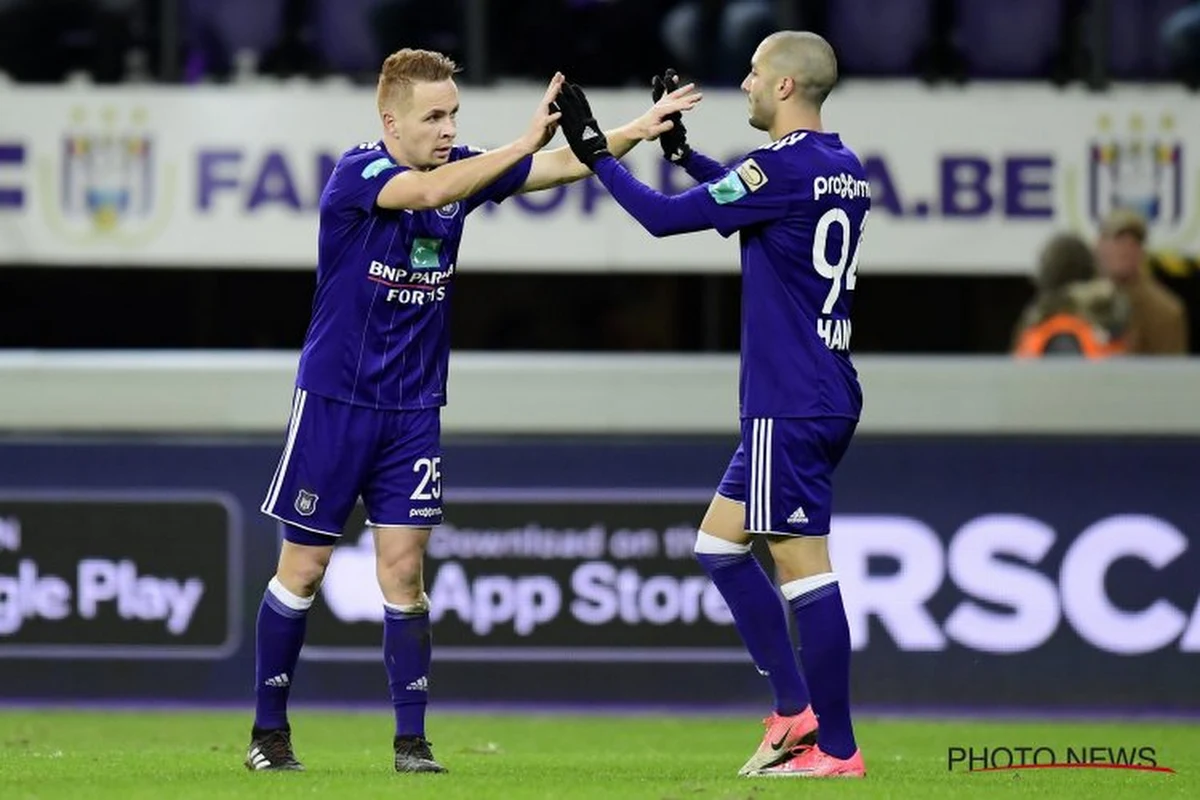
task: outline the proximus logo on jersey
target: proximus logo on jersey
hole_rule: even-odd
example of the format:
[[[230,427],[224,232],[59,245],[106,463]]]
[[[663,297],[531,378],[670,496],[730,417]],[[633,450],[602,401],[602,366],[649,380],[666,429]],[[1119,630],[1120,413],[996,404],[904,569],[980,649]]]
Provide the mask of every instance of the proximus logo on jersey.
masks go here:
[[[860,180],[847,173],[837,175],[821,176],[815,177],[813,181],[813,190],[814,200],[819,200],[825,195],[833,195],[845,199],[870,198],[870,183],[866,180]]]

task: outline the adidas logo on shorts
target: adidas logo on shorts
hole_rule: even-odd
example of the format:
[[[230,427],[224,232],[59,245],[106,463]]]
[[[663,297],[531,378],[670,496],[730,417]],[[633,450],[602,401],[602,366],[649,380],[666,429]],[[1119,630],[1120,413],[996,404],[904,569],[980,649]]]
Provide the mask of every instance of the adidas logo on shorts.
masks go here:
[[[787,519],[788,524],[800,526],[808,523],[809,519],[805,513],[803,507],[797,507]]]
[[[405,686],[407,691],[417,691],[424,692],[428,691],[428,681],[427,676],[422,676]]]

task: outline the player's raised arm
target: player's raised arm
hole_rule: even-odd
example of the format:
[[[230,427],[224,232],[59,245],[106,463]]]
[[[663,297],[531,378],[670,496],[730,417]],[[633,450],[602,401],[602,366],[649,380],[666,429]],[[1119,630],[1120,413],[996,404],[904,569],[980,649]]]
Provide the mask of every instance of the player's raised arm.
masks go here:
[[[727,171],[724,165],[694,150],[687,140],[687,132],[680,113],[676,113],[667,118],[673,123],[672,127],[661,134],[658,138],[664,157],[673,164],[683,167],[688,174],[699,183],[716,180],[722,177]],[[679,89],[681,82],[679,75],[674,69],[668,69],[661,75],[655,75],[652,80],[652,99],[656,104],[665,96]]]
[[[664,135],[675,127],[682,126],[682,113],[693,109],[704,96],[690,83],[656,95],[654,105],[639,117],[620,127],[604,132],[607,150],[618,159],[631,150],[640,141],[654,139]],[[577,159],[569,146],[535,154],[529,175],[521,188],[522,193],[549,188],[581,179],[591,174],[591,170]]]
[[[561,124],[569,145],[579,160],[593,170],[618,203],[652,235],[659,237],[713,228],[726,236],[736,230],[783,216],[787,209],[787,199],[771,191],[750,197],[769,183],[761,166],[752,159],[745,160],[736,171],[725,172],[720,180],[699,186],[675,196],[666,196],[639,181],[622,166],[606,148],[604,140],[594,132],[599,129],[582,89],[568,82],[560,91],[558,105],[562,112]]]
[[[519,138],[508,144],[473,157],[445,164],[417,165],[390,178],[379,191],[375,204],[382,208],[416,210],[438,208],[473,195],[494,181],[524,158],[538,151],[553,137],[561,113],[551,109],[563,82],[563,75],[557,72],[550,82],[525,133]],[[434,159],[443,154],[448,157],[454,134],[454,118],[457,113],[457,94],[455,90],[453,104],[441,103],[427,110],[423,105],[417,105],[417,125],[424,123],[429,126],[442,120],[449,132],[443,131],[437,140],[445,142],[434,149]]]

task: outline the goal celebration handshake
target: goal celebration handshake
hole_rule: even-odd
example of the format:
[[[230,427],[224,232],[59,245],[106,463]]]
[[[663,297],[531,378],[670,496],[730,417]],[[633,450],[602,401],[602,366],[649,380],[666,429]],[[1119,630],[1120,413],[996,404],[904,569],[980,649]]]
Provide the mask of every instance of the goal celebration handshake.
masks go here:
[[[674,69],[668,69],[661,75],[655,75],[652,80],[652,98],[655,104],[647,116],[647,123],[642,132],[645,139],[658,139],[665,157],[673,163],[681,162],[691,152],[686,140],[686,129],[682,121],[682,111],[689,111],[699,103],[703,96],[692,82],[681,86],[679,76]],[[608,149],[607,141],[596,119],[583,89],[578,85],[564,80],[551,109],[560,114],[559,122],[571,150],[579,161],[591,170],[601,158],[613,156]]]

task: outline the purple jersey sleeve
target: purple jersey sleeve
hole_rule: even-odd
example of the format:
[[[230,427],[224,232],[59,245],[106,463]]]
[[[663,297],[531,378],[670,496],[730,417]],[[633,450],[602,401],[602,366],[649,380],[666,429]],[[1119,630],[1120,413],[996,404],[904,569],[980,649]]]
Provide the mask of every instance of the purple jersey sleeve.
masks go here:
[[[532,156],[526,156],[490,184],[466,199],[466,214],[488,202],[501,202],[517,192],[523,185],[528,177],[532,164]],[[450,161],[454,161],[482,154],[484,151],[473,147],[459,146],[453,149]]]
[[[720,179],[727,171],[727,167],[711,158],[693,149],[689,156],[680,163],[690,177],[692,177],[698,184]]]
[[[788,213],[797,198],[791,187],[786,170],[774,162],[773,154],[764,150],[759,150],[718,179],[704,184],[706,197],[701,206],[712,227],[726,237],[739,230],[782,218]]]
[[[380,191],[391,178],[407,169],[396,164],[386,151],[377,144],[363,144],[359,149],[341,160],[331,177],[325,200],[332,210],[353,210],[367,215],[373,211]]]
[[[703,187],[696,187],[674,196],[667,196],[643,184],[613,157],[606,157],[599,160],[594,167],[596,176],[620,205],[653,236],[660,237],[707,229],[711,227],[701,207]]]
[[[596,174],[618,203],[649,232],[657,237],[714,228],[725,237],[740,229],[781,218],[786,214],[794,199],[788,195],[788,183],[781,174],[777,176],[776,187],[757,195],[770,182],[765,171],[754,158],[747,158],[734,170],[727,172],[720,179],[672,196],[663,195],[638,181],[615,158],[603,158],[595,165]]]

